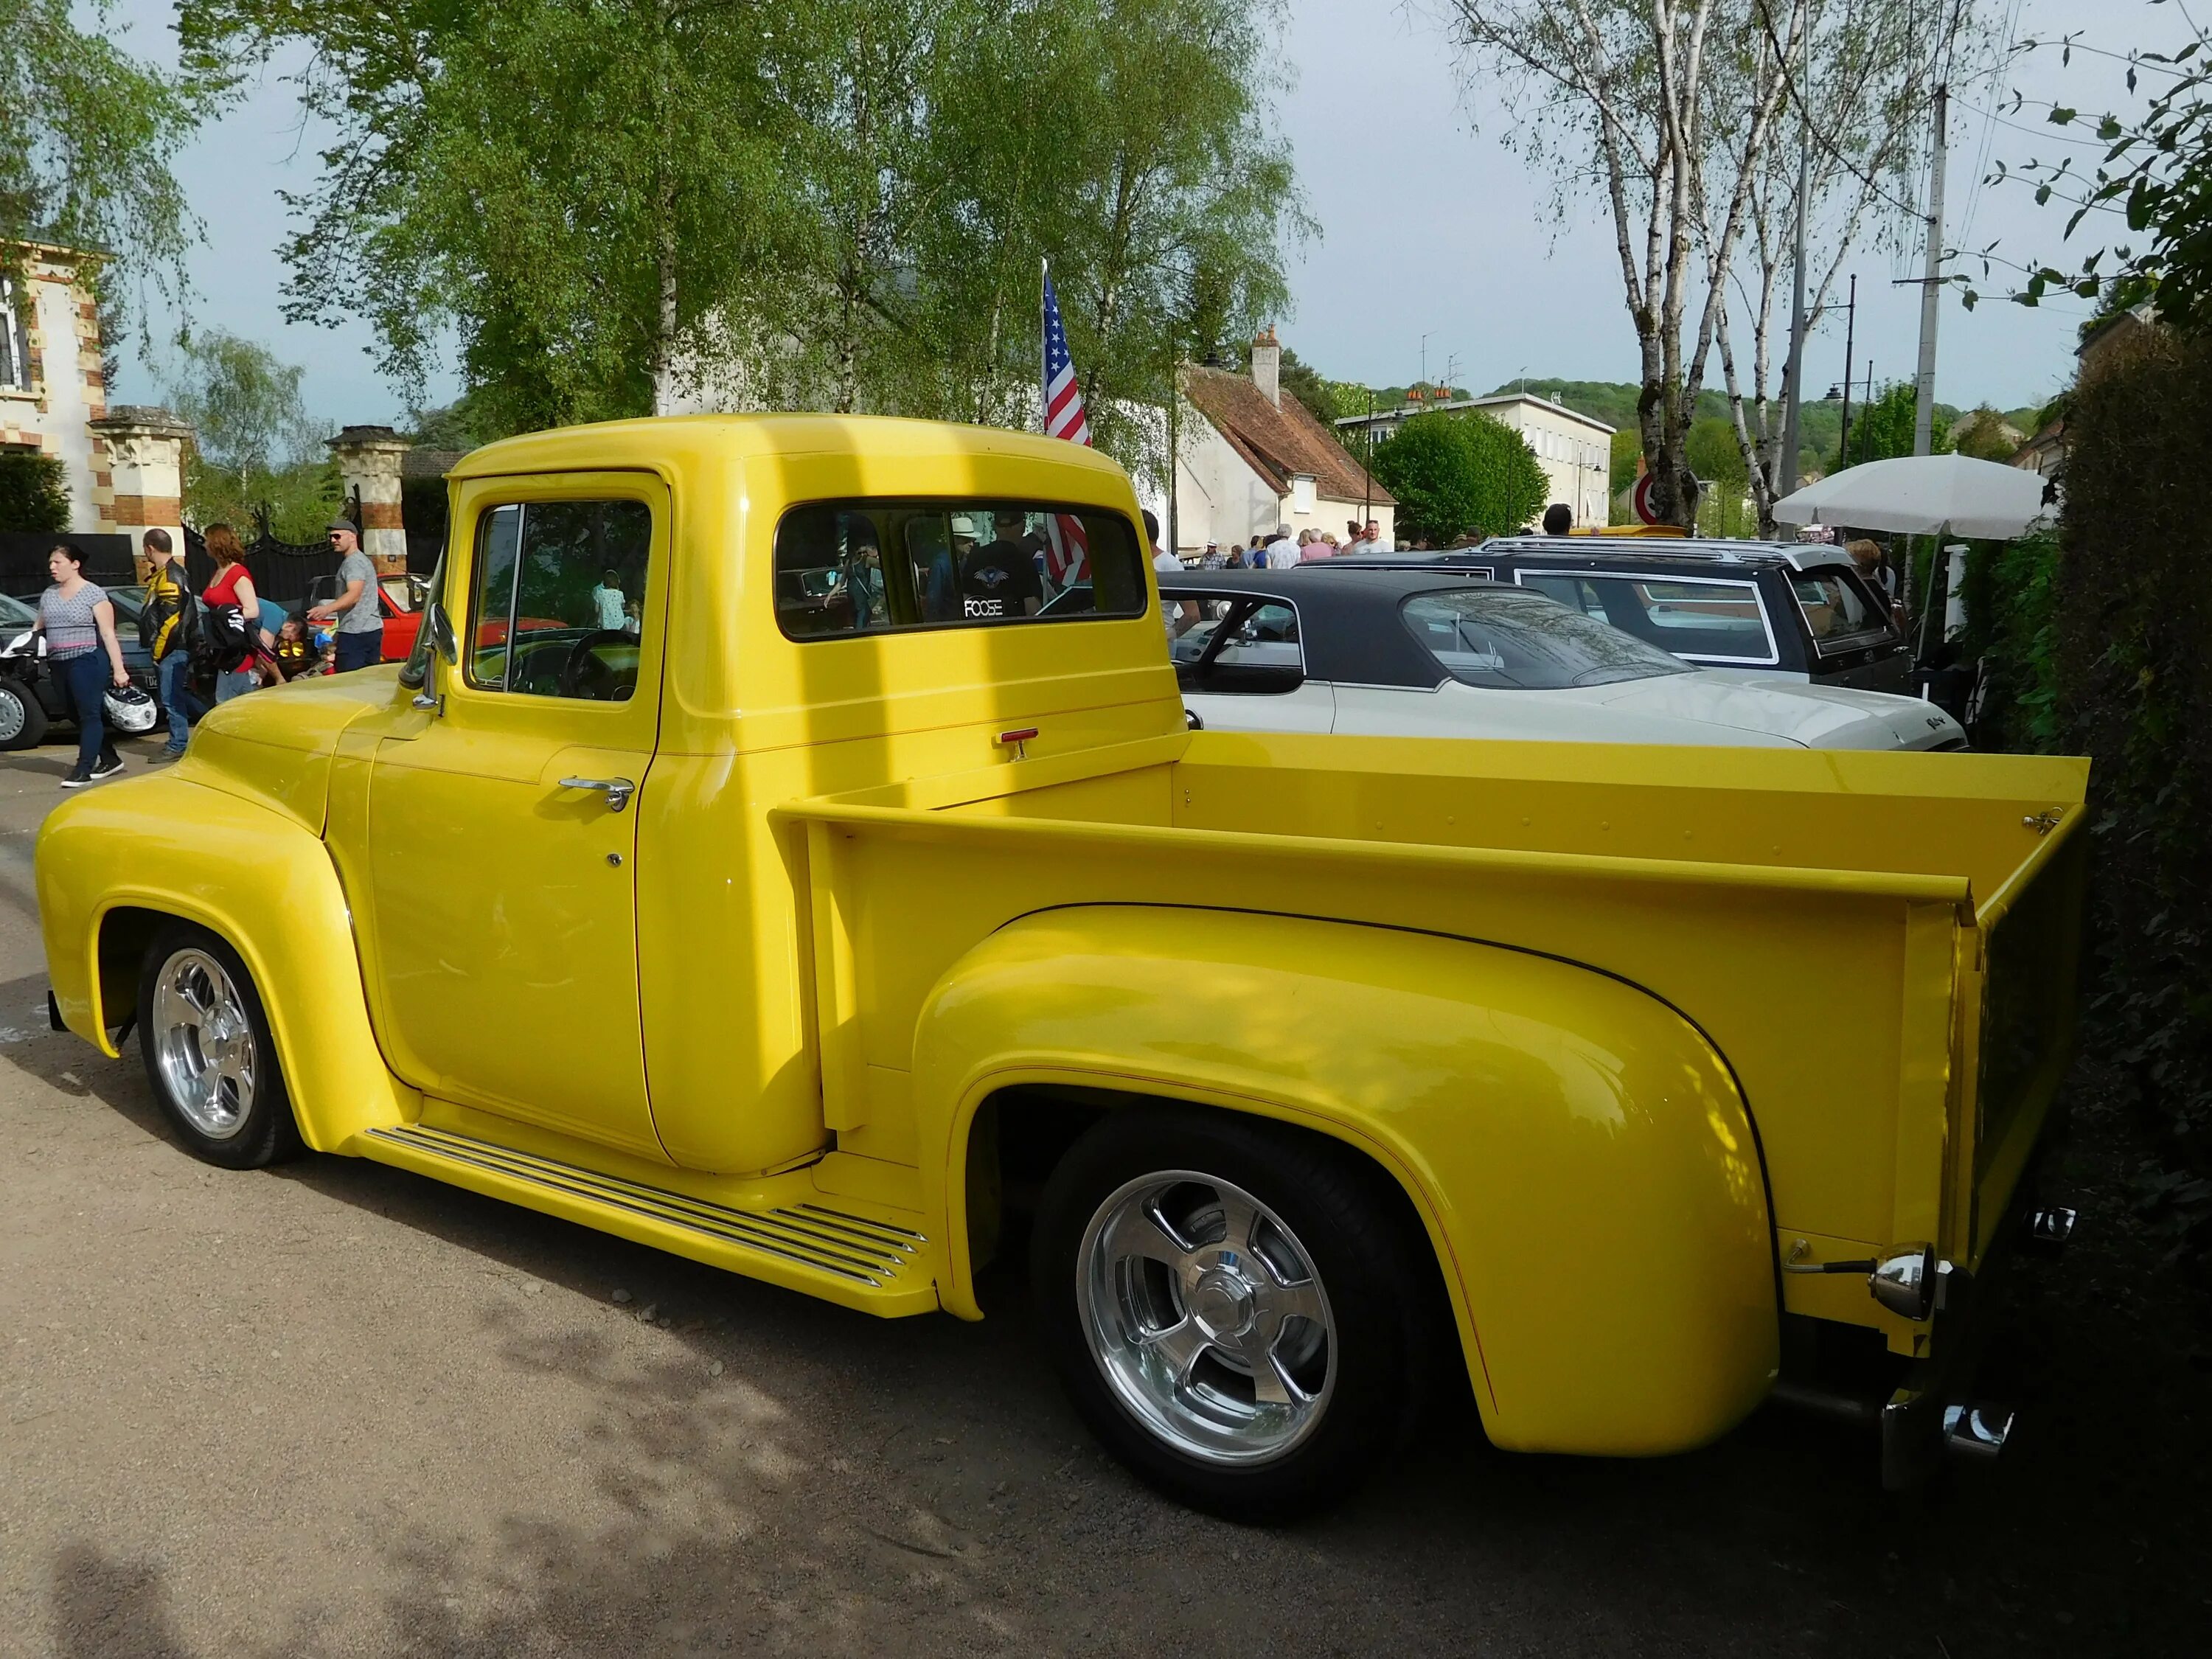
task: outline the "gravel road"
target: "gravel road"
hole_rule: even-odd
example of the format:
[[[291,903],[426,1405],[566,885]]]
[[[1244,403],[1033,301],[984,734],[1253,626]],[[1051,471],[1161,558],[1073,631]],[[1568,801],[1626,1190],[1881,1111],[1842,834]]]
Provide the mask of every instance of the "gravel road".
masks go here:
[[[1237,1528],[1178,1510],[1137,1486],[1092,1448],[1032,1353],[1020,1284],[999,1273],[987,1322],[876,1322],[365,1162],[315,1158],[270,1173],[227,1174],[195,1163],[164,1133],[135,1053],[118,1063],[46,1028],[30,847],[69,755],[52,744],[0,762],[0,1653],[210,1659],[322,1654],[1037,1654],[1928,1655],[2203,1653],[2211,1611],[2207,1310],[2125,1218],[2128,1127],[2082,1085],[2066,1170],[2085,1206],[2085,1243],[2018,1282],[1987,1384],[2025,1409],[2014,1450],[1909,1503],[1882,1497],[1870,1448],[1843,1428],[1769,1411],[1704,1453],[1644,1464],[1513,1458],[1485,1449],[1469,1408],[1340,1513],[1282,1532]]]

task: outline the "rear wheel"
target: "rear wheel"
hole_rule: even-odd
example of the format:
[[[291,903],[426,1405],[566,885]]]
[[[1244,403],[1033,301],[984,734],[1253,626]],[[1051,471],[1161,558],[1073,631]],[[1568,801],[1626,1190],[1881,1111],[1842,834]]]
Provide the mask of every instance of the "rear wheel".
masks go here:
[[[49,723],[45,711],[29,688],[14,678],[0,677],[0,750],[15,750],[33,747],[43,738]]]
[[[1141,1477],[1186,1503],[1237,1519],[1279,1522],[1334,1501],[1358,1486],[1411,1431],[1434,1369],[1429,1361],[1434,1272],[1379,1173],[1332,1144],[1268,1126],[1200,1115],[1132,1108],[1109,1117],[1067,1153],[1047,1185],[1033,1239],[1033,1279],[1048,1344],[1073,1401],[1096,1433]]]
[[[147,1073],[155,1097],[188,1148],[202,1159],[228,1169],[258,1168],[295,1156],[303,1149],[258,989],[236,952],[217,935],[196,926],[178,922],[163,930],[146,955],[139,986],[137,1019]]]

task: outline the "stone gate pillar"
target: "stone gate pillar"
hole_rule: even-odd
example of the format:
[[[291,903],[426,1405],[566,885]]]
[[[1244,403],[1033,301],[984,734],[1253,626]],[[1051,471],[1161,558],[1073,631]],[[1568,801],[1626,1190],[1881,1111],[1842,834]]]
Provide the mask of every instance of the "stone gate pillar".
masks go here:
[[[165,408],[120,404],[88,422],[92,431],[106,444],[112,500],[102,507],[103,528],[130,535],[138,580],[145,580],[149,567],[143,548],[145,531],[158,527],[167,531],[179,554],[184,547],[181,513],[183,447],[193,435],[193,428]]]
[[[361,503],[362,550],[371,556],[380,574],[397,574],[406,569],[406,547],[402,512],[401,466],[403,457],[411,446],[387,426],[346,426],[328,445],[341,470],[349,502],[357,489]]]

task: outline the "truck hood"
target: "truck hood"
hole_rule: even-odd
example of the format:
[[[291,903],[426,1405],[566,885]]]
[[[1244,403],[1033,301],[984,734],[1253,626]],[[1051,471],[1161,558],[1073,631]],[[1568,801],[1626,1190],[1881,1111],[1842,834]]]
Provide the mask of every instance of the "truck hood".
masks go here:
[[[345,729],[372,709],[385,707],[401,694],[394,665],[338,675],[310,677],[278,687],[256,690],[218,706],[194,730],[186,757],[178,763],[177,775],[273,807],[320,836],[325,822],[331,762]]]
[[[1557,695],[1588,697],[1619,712],[1675,718],[1771,735],[1811,747],[1876,750],[1925,750],[1964,744],[1963,729],[1944,711],[1918,699],[1723,670],[1704,670]]]

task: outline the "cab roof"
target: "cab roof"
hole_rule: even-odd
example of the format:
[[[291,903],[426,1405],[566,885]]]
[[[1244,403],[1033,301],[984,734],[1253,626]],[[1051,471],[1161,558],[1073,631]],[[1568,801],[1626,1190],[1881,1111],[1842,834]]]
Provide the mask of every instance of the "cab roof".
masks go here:
[[[553,428],[496,441],[465,454],[447,477],[468,478],[552,471],[656,467],[678,459],[696,463],[744,457],[844,454],[890,459],[1001,458],[1049,464],[1059,469],[1097,474],[1102,481],[1127,490],[1126,475],[1117,462],[1086,446],[1000,428],[878,416],[823,414],[705,415],[647,417]]]

